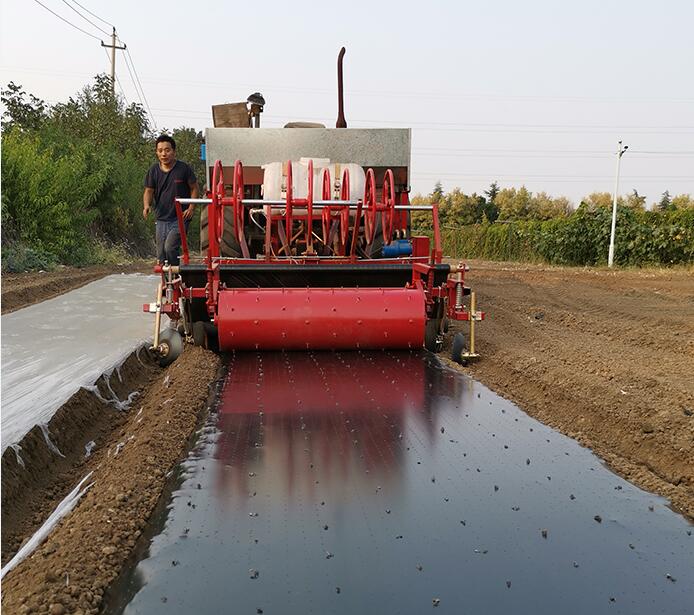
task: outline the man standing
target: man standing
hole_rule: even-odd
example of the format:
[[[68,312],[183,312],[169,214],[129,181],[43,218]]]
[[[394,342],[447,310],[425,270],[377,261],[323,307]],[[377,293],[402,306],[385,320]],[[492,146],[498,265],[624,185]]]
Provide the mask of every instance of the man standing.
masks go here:
[[[162,135],[156,139],[156,154],[158,161],[149,170],[145,178],[143,200],[143,216],[146,220],[153,205],[156,216],[156,238],[158,263],[162,264],[166,261],[171,265],[178,265],[181,240],[176,213],[175,198],[197,198],[199,194],[197,182],[193,169],[187,164],[176,159],[176,144],[173,138],[167,135]],[[182,205],[183,217],[186,231],[193,214],[194,208],[188,205]]]

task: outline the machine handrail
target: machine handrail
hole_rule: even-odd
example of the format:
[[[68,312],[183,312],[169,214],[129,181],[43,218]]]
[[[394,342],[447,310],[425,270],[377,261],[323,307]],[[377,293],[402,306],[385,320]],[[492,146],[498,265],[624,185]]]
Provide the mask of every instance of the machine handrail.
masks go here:
[[[342,200],[313,200],[313,208],[321,208],[335,206],[347,206],[351,209],[357,210],[360,200],[352,200],[348,201]],[[269,206],[286,206],[286,200],[266,199],[243,199],[242,204],[247,207],[271,205]],[[208,198],[178,198],[177,201],[183,205],[203,205],[212,203],[212,199]],[[433,210],[433,205],[395,205],[394,210],[417,211],[429,211]]]

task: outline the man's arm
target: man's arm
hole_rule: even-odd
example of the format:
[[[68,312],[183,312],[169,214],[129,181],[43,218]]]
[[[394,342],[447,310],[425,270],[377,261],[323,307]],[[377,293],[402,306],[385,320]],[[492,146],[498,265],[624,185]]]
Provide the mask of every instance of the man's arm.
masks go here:
[[[199,198],[199,189],[197,181],[194,180],[193,182],[189,183],[190,190],[191,194],[191,198]],[[183,219],[186,220],[192,219],[193,214],[195,209],[193,205],[189,205],[188,209],[183,212]]]
[[[150,211],[154,196],[154,188],[145,187],[143,195],[143,216],[146,220]]]

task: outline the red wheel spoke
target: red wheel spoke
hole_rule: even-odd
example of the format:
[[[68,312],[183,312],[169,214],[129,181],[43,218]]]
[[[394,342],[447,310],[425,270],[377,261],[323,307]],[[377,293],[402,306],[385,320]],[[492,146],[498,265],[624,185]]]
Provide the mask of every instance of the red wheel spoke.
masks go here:
[[[344,205],[340,212],[340,240],[343,247],[346,247],[349,231],[349,205]],[[349,170],[347,167],[343,172],[341,186],[341,200],[346,201],[350,201],[350,175]]]
[[[234,231],[236,238],[240,243],[244,243],[244,214],[243,205],[244,191],[243,168],[241,161],[237,160],[234,167],[234,176],[232,201],[233,209]],[[224,219],[223,212],[220,219]]]
[[[331,223],[331,206],[324,206],[321,216],[322,224],[322,236],[324,245],[328,246],[329,235]],[[326,201],[331,199],[332,182],[331,180],[329,168],[324,168],[322,172],[322,179],[321,183],[322,187],[322,200]]]
[[[363,205],[366,209],[364,216],[365,218],[365,237],[367,245],[372,244],[375,236],[377,217],[377,208],[376,197],[375,176],[374,171],[370,167],[366,174],[366,181],[364,199]]]
[[[213,168],[211,197],[213,202],[208,210],[208,243],[210,254],[213,258],[219,256],[219,242],[222,235],[222,230],[220,220],[220,212],[222,212],[222,201],[224,197],[224,184],[223,167],[221,161],[216,160]]]
[[[287,164],[286,187],[286,199],[285,222],[285,226],[287,242],[287,254],[289,257],[289,243],[291,242],[292,234],[292,224],[293,220],[292,209],[293,194],[292,177],[292,163],[290,159]]]
[[[384,246],[390,243],[393,231],[394,219],[395,194],[394,183],[394,176],[392,170],[388,169],[385,174],[384,179],[382,201],[383,201],[381,222],[382,226],[383,238]]]
[[[312,253],[312,247],[313,217],[313,170],[314,168],[312,159],[310,159],[308,165],[308,179],[307,202],[307,217],[306,240],[306,247],[307,253]]]

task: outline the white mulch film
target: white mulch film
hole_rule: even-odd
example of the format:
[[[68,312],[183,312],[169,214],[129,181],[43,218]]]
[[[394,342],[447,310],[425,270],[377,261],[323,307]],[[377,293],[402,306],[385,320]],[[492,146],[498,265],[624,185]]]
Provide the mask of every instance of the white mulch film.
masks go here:
[[[155,315],[142,312],[143,303],[155,302],[158,277],[153,275],[122,274],[108,276],[73,291],[3,316],[1,320],[1,446],[3,454],[7,447],[16,443],[35,425],[47,423],[58,408],[82,387],[89,387],[104,373],[110,372],[141,344],[152,339]],[[168,317],[163,317],[162,328],[168,325]]]
[[[35,548],[41,544],[60,520],[68,514],[75,506],[79,500],[94,483],[89,483],[83,488],[84,483],[92,476],[92,471],[86,475],[74,489],[69,493],[32,537],[25,543],[11,560],[4,566],[0,572],[0,578],[2,578],[28,556],[33,552]]]

